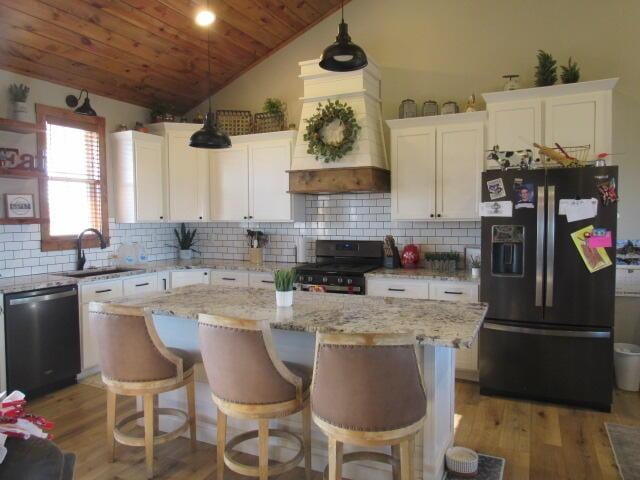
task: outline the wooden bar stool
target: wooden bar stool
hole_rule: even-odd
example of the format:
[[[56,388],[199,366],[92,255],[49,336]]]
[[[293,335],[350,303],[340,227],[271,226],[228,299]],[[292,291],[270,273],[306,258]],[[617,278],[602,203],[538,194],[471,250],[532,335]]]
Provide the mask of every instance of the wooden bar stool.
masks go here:
[[[156,331],[151,314],[143,309],[132,307],[119,307],[96,303],[91,303],[89,307],[91,324],[97,341],[103,381],[107,388],[107,425],[108,461],[115,461],[115,442],[128,446],[145,447],[147,478],[153,478],[154,446],[165,443],[178,437],[189,429],[192,449],[196,446],[195,388],[193,370],[193,360],[187,352],[165,346]],[[157,394],[179,389],[184,386],[187,392],[188,413],[172,408],[156,408]],[[143,412],[137,412],[120,419],[116,424],[116,395],[143,396]],[[161,434],[157,432],[158,415],[174,416],[184,421],[173,431]],[[136,436],[122,432],[124,426],[144,416],[144,437]]]
[[[306,480],[311,480],[311,461],[309,389],[311,381],[311,370],[301,365],[281,361],[276,352],[269,323],[265,321],[253,321],[200,314],[199,319],[199,339],[204,365],[212,392],[213,400],[217,407],[217,480],[223,480],[225,464],[231,470],[242,475],[257,477],[261,480],[293,470],[305,458]],[[270,435],[293,441],[298,447],[298,451],[291,460],[269,466],[268,443]],[[233,448],[242,442],[258,437],[259,453],[258,467],[241,463],[234,457]],[[302,412],[302,437],[286,431],[269,428],[269,420],[291,415]],[[227,417],[258,420],[259,429],[238,435],[227,442],[226,437]]]
[[[411,335],[366,334],[317,334],[316,351],[311,399],[313,420],[328,437],[329,449],[328,453],[329,463],[325,473],[332,480],[341,480],[343,463],[368,459],[393,465],[394,478],[398,478],[398,466],[401,480],[414,480],[413,456],[416,436],[422,428],[426,414],[426,395],[418,359],[415,337]],[[366,447],[379,446],[392,446],[392,454],[373,452],[356,452],[343,455],[343,443]]]

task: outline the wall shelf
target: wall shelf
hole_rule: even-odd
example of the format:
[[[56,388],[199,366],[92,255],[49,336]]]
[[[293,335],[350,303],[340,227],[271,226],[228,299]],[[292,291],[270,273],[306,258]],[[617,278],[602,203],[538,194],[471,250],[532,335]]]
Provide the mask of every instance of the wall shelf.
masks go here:
[[[0,118],[0,131],[3,131],[21,134],[32,134],[40,132],[44,132],[45,130],[42,126],[34,123],[26,122],[3,118]]]
[[[40,224],[45,223],[49,219],[37,218],[0,218],[0,225],[12,225],[35,224]]]
[[[46,172],[37,170],[31,170],[12,168],[8,168],[0,167],[0,177],[7,178],[19,178],[23,179],[34,178],[42,178],[46,177]]]

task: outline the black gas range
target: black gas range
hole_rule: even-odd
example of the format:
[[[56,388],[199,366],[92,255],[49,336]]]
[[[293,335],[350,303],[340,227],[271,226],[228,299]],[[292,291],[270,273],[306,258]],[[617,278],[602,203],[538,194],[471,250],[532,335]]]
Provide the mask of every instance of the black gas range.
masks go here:
[[[377,241],[317,240],[316,245],[316,263],[306,264],[296,267],[297,279],[298,286],[301,290],[332,293],[354,294],[365,295],[365,273],[379,268],[383,261],[383,242]]]

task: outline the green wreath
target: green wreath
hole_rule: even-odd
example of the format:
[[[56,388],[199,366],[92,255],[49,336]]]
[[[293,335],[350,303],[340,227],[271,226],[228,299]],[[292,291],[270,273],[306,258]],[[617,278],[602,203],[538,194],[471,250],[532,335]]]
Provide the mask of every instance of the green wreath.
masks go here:
[[[317,161],[322,157],[326,163],[336,161],[343,157],[352,150],[361,127],[357,123],[353,109],[345,103],[341,103],[338,100],[334,101],[329,100],[324,107],[319,103],[315,114],[307,120],[306,132],[303,139],[308,142],[308,146],[307,153],[314,155]],[[334,143],[326,143],[322,135],[322,129],[336,120],[340,120],[343,130],[343,137],[342,141]]]

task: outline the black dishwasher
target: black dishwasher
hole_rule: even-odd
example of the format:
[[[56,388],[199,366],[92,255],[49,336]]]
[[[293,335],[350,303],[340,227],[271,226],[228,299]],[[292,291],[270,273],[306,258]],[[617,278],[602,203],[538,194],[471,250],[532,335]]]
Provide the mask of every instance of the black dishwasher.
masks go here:
[[[76,383],[76,376],[80,371],[80,342],[78,301],[77,286],[70,286],[49,288],[4,295],[7,391],[20,390],[31,398],[44,394],[65,386]]]

